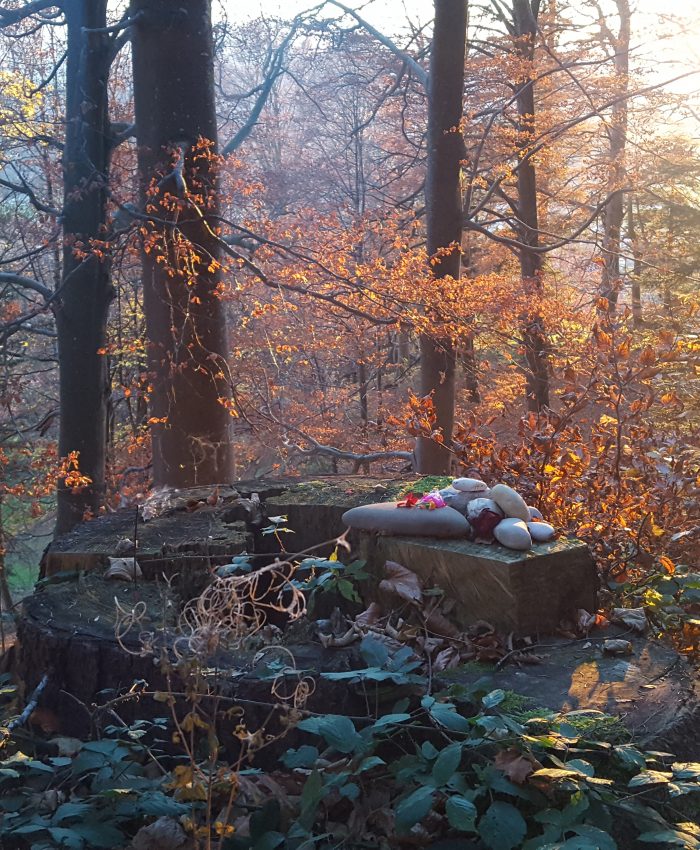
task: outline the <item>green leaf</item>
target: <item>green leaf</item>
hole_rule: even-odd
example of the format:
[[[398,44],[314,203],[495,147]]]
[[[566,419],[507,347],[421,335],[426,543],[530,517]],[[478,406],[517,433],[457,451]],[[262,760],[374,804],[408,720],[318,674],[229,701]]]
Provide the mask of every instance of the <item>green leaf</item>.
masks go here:
[[[300,826],[307,830],[313,825],[318,805],[325,793],[321,776],[318,770],[314,770],[307,779],[304,785],[300,799],[301,809],[298,821]]]
[[[406,713],[397,713],[395,714],[388,714],[381,717],[370,727],[372,731],[379,731],[388,726],[401,724],[412,719],[410,714]]]
[[[398,833],[404,833],[421,820],[429,812],[432,807],[434,791],[431,787],[422,787],[417,789],[397,804],[395,811],[395,825]]]
[[[489,850],[511,850],[520,846],[527,832],[527,826],[522,816],[514,806],[508,803],[500,801],[494,801],[479,821],[478,832]]]
[[[52,823],[59,825],[65,821],[73,817],[82,818],[86,813],[90,811],[91,807],[90,803],[75,801],[77,802],[67,802],[60,805],[56,810],[52,817]]]
[[[457,713],[453,706],[446,704],[435,703],[429,710],[430,715],[433,720],[441,726],[451,731],[462,732],[468,732],[471,728],[468,720],[461,715]]]
[[[316,746],[304,745],[296,749],[288,749],[282,758],[283,764],[290,769],[311,767],[318,759],[319,755],[319,751]]]
[[[78,834],[87,842],[88,846],[99,848],[110,848],[121,847],[125,842],[125,834],[111,823],[96,821],[73,825],[72,831]]]
[[[615,746],[613,750],[613,756],[618,763],[629,769],[633,769],[638,768],[643,770],[646,766],[646,760],[643,754],[635,747],[629,744]]]
[[[628,787],[638,787],[656,785],[664,785],[669,783],[673,777],[671,773],[647,770],[649,771],[643,771],[629,781]]]
[[[653,832],[647,832],[637,836],[637,841],[653,844],[658,847],[662,845],[667,845],[678,846],[695,850],[700,847],[700,842],[688,833],[670,829]]]
[[[588,777],[593,777],[595,774],[595,768],[590,762],[580,759],[572,759],[565,763],[567,767]]]
[[[361,761],[356,773],[362,773],[370,770],[376,767],[381,766],[387,763],[381,758],[377,756],[369,756]]]
[[[475,822],[477,814],[477,810],[473,803],[462,796],[456,795],[448,799],[446,805],[446,812],[448,821],[451,827],[462,832],[475,832]]]
[[[336,585],[338,590],[343,597],[349,601],[356,602],[360,601],[359,597],[352,583],[347,579],[339,579]]]
[[[0,769],[0,780],[4,779],[13,778],[20,778],[20,773],[16,770],[9,768]]]
[[[297,728],[319,734],[326,740],[328,744],[341,753],[351,753],[362,746],[363,740],[356,731],[352,722],[348,717],[340,715],[326,715],[319,718],[308,718],[300,722]]]
[[[190,806],[165,795],[162,791],[150,791],[146,794],[140,795],[135,807],[144,815],[150,815],[158,817],[167,816],[177,816],[185,813],[190,810]]]
[[[386,645],[375,639],[370,636],[366,636],[362,641],[360,645],[360,653],[368,667],[377,667],[382,668],[387,662],[389,658],[389,652]]]
[[[276,829],[279,825],[280,817],[280,805],[278,800],[274,799],[270,799],[258,810],[253,813],[250,818],[250,834],[253,841],[256,842],[261,839],[272,830]]]
[[[443,749],[440,753],[432,768],[432,777],[437,787],[445,785],[452,777],[459,766],[462,754],[462,746],[458,743],[454,743]]]
[[[57,827],[49,828],[49,833],[56,843],[61,847],[73,848],[71,850],[80,850],[84,845],[83,837],[74,829],[66,829]],[[95,846],[112,846],[114,845],[102,845]],[[120,841],[124,837],[120,834]]]
[[[675,779],[686,780],[696,779],[700,778],[700,763],[687,762],[685,763],[675,763],[670,766]]]
[[[279,832],[273,831],[267,832],[253,844],[251,850],[274,850],[282,845],[285,841],[285,836]]]
[[[485,708],[489,709],[493,708],[502,703],[505,698],[505,692],[501,689],[496,689],[482,697],[482,703]]]
[[[617,850],[617,845],[613,837],[603,830],[588,824],[582,824],[571,827],[571,830],[581,837],[589,840],[592,846],[598,850]]]

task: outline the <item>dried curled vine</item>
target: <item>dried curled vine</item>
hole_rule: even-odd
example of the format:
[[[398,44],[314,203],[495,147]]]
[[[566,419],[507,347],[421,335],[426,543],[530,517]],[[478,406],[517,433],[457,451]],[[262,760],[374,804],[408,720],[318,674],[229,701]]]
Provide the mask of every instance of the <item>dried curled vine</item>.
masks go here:
[[[179,636],[173,644],[173,649],[179,660],[186,656],[209,657],[223,646],[237,648],[242,640],[259,632],[267,624],[269,615],[273,612],[287,616],[291,620],[297,620],[306,613],[306,600],[301,590],[291,582],[296,568],[290,561],[276,561],[272,564],[245,575],[216,578],[199,596],[186,604],[179,618]]]

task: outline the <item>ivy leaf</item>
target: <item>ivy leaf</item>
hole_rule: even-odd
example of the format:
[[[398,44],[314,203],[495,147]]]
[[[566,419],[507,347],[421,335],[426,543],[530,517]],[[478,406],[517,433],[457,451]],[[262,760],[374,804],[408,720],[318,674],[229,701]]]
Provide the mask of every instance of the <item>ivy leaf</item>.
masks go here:
[[[450,826],[462,832],[475,832],[476,828],[475,823],[477,812],[476,808],[473,803],[462,796],[456,795],[448,799],[446,805],[446,813]]]
[[[527,827],[525,821],[519,811],[511,804],[500,801],[494,801],[479,821],[478,832],[489,850],[511,850],[520,846],[527,832]]]
[[[402,800],[397,806],[395,812],[395,825],[398,833],[404,833],[421,820],[429,812],[432,807],[434,792],[432,788],[426,786],[419,788]]]

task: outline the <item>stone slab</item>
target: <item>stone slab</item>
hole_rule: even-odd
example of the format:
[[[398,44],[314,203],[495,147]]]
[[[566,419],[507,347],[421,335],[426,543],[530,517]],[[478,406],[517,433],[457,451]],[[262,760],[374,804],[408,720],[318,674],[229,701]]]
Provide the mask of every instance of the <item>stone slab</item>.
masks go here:
[[[453,616],[466,626],[484,619],[497,629],[522,635],[534,635],[554,632],[563,619],[580,607],[592,612],[596,611],[598,579],[594,561],[586,544],[578,540],[563,538],[547,543],[534,544],[530,551],[514,551],[498,544],[484,545],[461,540],[443,540],[416,537],[384,536],[363,532],[358,535],[359,553],[379,576],[386,560],[396,561],[418,574],[425,586],[437,586],[457,602]]]

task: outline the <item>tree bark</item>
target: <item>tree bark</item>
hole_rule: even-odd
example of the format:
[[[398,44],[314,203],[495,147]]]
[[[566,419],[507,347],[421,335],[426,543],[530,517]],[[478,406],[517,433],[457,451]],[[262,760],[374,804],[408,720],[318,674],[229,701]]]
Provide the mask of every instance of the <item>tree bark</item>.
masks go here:
[[[435,0],[435,14],[428,86],[428,161],[425,191],[427,230],[427,246],[433,277],[437,280],[449,277],[458,280],[460,276],[462,227],[462,204],[460,182],[461,163],[464,155],[463,137],[459,126],[462,119],[467,13],[467,0]],[[421,473],[440,474],[449,472],[451,457],[450,447],[454,422],[456,355],[454,341],[440,332],[441,318],[439,302],[430,310],[436,331],[431,335],[422,335],[420,341],[420,391],[423,396],[432,394],[436,417],[436,427],[442,431],[443,444],[425,437],[418,438],[416,449],[417,467]]]
[[[633,266],[631,277],[632,310],[633,322],[634,328],[641,328],[644,324],[640,281],[642,266],[637,239],[636,224],[634,214],[632,199],[629,197],[627,205],[627,229],[633,257]]]
[[[154,210],[154,217],[170,219],[170,224],[152,224],[144,235],[143,276],[150,382],[150,414],[157,421],[153,428],[153,484],[180,487],[226,482],[232,478],[232,456],[229,435],[229,413],[222,402],[230,398],[230,383],[226,378],[228,345],[224,307],[217,288],[220,245],[205,219],[218,211],[215,169],[201,141],[217,142],[210,1],[206,0],[131,0],[131,16],[136,18],[132,38],[135,110],[141,191],[144,208]]]
[[[621,231],[624,215],[624,195],[623,188],[626,175],[625,158],[628,124],[628,107],[626,96],[629,86],[629,61],[631,14],[628,0],[615,0],[619,18],[619,30],[616,36],[603,24],[603,37],[611,50],[617,85],[615,94],[619,95],[619,99],[613,106],[607,129],[609,142],[607,190],[610,197],[603,216],[604,231],[602,245],[603,261],[600,290],[601,297],[605,300],[607,313],[613,314],[616,310],[621,283],[620,260]]]
[[[64,153],[63,273],[55,309],[60,371],[60,412],[59,451],[62,458],[77,451],[80,472],[91,479],[90,485],[73,489],[58,482],[56,533],[63,533],[82,520],[86,512],[96,513],[104,498],[109,381],[106,357],[98,352],[105,346],[108,311],[113,295],[108,261],[91,250],[91,240],[104,240],[107,209],[107,187],[110,147],[108,107],[108,74],[111,60],[108,35],[87,30],[106,26],[106,0],[64,0],[63,7],[67,25],[66,96],[66,133]]]
[[[522,282],[526,294],[537,300],[542,292],[542,258],[539,249],[539,226],[536,170],[532,159],[521,156],[529,149],[535,128],[535,93],[534,80],[529,68],[534,58],[539,0],[513,0],[513,33],[516,52],[523,63],[522,80],[516,91],[518,118],[518,145],[521,155],[517,171],[519,240],[522,246],[518,252]],[[526,404],[529,411],[538,412],[549,405],[549,348],[542,316],[538,308],[521,316],[522,334],[526,364]]]

